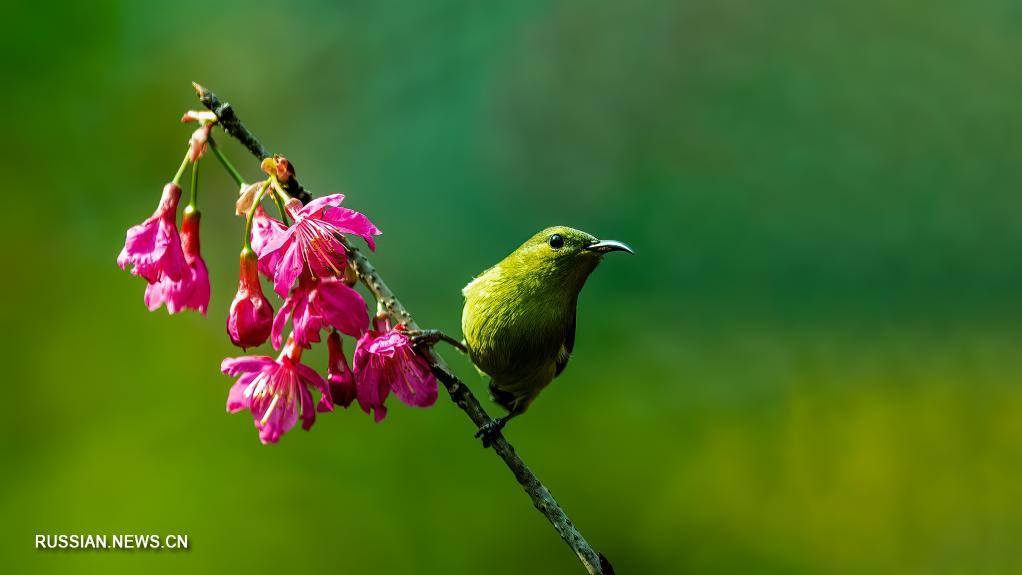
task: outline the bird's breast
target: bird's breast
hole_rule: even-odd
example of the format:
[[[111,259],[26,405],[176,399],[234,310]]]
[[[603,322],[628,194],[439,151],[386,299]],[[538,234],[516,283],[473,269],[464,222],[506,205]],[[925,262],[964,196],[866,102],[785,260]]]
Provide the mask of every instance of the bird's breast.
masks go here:
[[[494,379],[511,379],[542,371],[555,362],[564,340],[568,319],[567,304],[562,304],[540,292],[515,291],[508,293],[479,290],[467,293],[462,320],[462,327],[474,364]]]

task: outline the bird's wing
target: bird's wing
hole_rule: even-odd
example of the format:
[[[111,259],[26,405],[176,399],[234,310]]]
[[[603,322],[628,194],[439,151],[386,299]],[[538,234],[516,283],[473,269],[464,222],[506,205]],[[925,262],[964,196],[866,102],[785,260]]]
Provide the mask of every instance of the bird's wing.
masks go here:
[[[556,366],[555,377],[559,376],[566,366],[570,358],[574,346],[576,326],[576,313],[573,311],[569,325],[565,335],[565,339],[560,348],[556,360]]]

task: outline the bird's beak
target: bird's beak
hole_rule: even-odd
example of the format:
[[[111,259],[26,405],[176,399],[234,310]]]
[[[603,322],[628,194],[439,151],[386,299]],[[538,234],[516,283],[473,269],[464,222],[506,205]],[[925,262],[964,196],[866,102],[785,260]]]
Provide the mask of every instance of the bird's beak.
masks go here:
[[[627,245],[625,243],[613,240],[599,240],[584,248],[586,251],[593,251],[602,254],[614,251],[623,251],[634,255],[634,251]]]

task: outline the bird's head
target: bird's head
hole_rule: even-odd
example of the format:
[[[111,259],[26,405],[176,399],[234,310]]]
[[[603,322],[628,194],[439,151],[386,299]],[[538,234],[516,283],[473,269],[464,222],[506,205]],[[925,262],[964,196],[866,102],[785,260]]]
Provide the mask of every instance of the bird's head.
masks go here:
[[[578,280],[578,289],[586,278],[607,253],[615,251],[634,253],[631,248],[622,242],[611,240],[601,240],[583,231],[563,226],[555,226],[543,230],[533,236],[515,251],[508,260],[513,259],[516,266],[521,266],[531,274]]]

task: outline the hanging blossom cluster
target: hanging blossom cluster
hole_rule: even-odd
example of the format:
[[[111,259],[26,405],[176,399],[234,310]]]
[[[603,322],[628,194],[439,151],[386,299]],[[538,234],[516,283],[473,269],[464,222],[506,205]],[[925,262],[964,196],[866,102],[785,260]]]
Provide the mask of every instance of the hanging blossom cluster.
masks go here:
[[[237,291],[227,313],[226,330],[231,342],[244,350],[270,343],[279,355],[245,355],[223,359],[221,372],[237,379],[227,395],[228,412],[250,411],[262,443],[274,443],[301,419],[303,429],[310,430],[318,413],[333,411],[335,404],[346,408],[355,401],[379,423],[387,414],[385,402],[391,391],[401,401],[414,407],[430,407],[437,399],[437,382],[428,365],[413,349],[412,341],[403,325],[392,326],[382,309],[370,320],[365,300],[354,287],[358,277],[348,257],[345,236],[360,236],[373,251],[379,230],[364,214],[341,206],[344,196],[338,193],[303,203],[287,194],[284,187],[295,174],[288,161],[279,155],[263,160],[261,167],[267,178],[247,185],[209,135],[218,119],[210,112],[187,112],[181,121],[200,124],[189,139],[188,150],[174,179],[165,186],[153,216],[128,229],[124,246],[116,261],[120,267],[147,281],[144,302],[151,312],[164,306],[171,315],[188,308],[207,314],[210,298],[210,279],[199,244],[198,164],[209,149],[241,187],[234,211],[246,220]],[[302,362],[302,354],[325,337],[328,353],[326,376]],[[183,209],[180,230],[176,222],[182,193],[179,182],[190,165],[192,174],[189,200]],[[282,300],[277,310],[262,290],[264,278]],[[342,335],[357,340],[350,365],[345,354]],[[279,219],[269,216],[264,204],[278,213]]]

